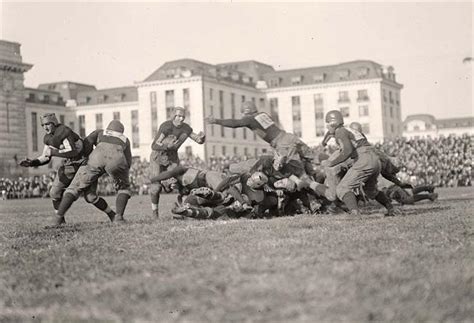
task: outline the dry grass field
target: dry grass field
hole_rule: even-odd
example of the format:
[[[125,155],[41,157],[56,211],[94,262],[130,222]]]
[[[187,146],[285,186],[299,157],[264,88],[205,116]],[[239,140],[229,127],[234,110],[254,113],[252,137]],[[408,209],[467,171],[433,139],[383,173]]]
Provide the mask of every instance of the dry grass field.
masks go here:
[[[402,207],[404,215],[385,219],[377,210],[369,212],[360,220],[345,215],[325,216],[304,215],[261,220],[196,221],[176,221],[165,211],[159,221],[152,221],[148,197],[133,197],[129,204],[126,225],[110,225],[107,218],[82,200],[77,202],[66,217],[68,224],[61,228],[43,229],[52,208],[49,200],[0,201],[0,322],[259,322],[400,321],[472,321],[474,317],[474,275],[473,222],[474,194],[472,189],[440,190],[440,201]],[[175,196],[169,195],[162,198],[163,206],[169,210]]]

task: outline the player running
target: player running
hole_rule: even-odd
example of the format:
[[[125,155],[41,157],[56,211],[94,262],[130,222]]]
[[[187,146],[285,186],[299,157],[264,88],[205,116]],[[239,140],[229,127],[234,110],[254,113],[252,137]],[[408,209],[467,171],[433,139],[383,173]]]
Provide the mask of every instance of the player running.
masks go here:
[[[185,110],[181,107],[175,107],[172,119],[162,123],[152,143],[152,152],[150,158],[150,172],[149,176],[152,177],[159,175],[163,171],[169,170],[179,165],[178,150],[188,137],[200,144],[205,143],[205,134],[202,132],[195,134],[189,124],[185,123]],[[159,218],[159,200],[162,187],[160,182],[150,184],[150,194],[152,211],[154,218]]]
[[[80,166],[86,163],[88,156],[92,150],[92,146],[86,141],[82,140],[78,134],[68,127],[59,123],[54,113],[47,113],[40,117],[42,126],[46,132],[43,140],[44,144],[44,149],[41,155],[32,160],[28,158],[20,161],[20,165],[24,167],[35,167],[45,165],[50,162],[52,157],[57,157],[65,159],[65,163],[58,168],[51,188],[49,194],[52,199],[53,208],[57,212],[60,203],[65,189],[69,186]],[[97,204],[93,204],[97,207],[100,208]]]
[[[322,165],[326,167],[333,167],[345,162],[347,159],[352,158],[355,162],[337,185],[336,190],[337,197],[344,202],[348,209],[350,214],[355,215],[360,214],[356,197],[353,190],[358,189],[363,185],[364,191],[368,198],[375,199],[387,209],[386,216],[394,216],[394,209],[386,195],[377,189],[377,181],[381,167],[379,159],[373,148],[368,142],[363,134],[355,130],[344,127],[344,120],[340,111],[336,110],[331,110],[326,115],[326,122],[329,128],[334,134],[336,140],[340,148],[339,154],[333,159],[329,159],[322,162]]]
[[[92,203],[108,214],[111,221],[124,221],[123,215],[129,199],[131,195],[129,177],[129,171],[132,161],[132,159],[129,139],[123,135],[124,127],[122,123],[117,120],[112,120],[105,130],[97,130],[91,133],[85,140],[96,146],[90,155],[87,164],[81,167],[78,171],[72,182],[65,192],[62,200],[58,208],[55,224],[58,225],[65,223],[64,215],[81,193],[84,193],[86,200],[90,203]],[[116,213],[112,211],[105,200],[97,196],[95,187],[99,178],[106,173],[112,177],[117,192],[116,203]]]

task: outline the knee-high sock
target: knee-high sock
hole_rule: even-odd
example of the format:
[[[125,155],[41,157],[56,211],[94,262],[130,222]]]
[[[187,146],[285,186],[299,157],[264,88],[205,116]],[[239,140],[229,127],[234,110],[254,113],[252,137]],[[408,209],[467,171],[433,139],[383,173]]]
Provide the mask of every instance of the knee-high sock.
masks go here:
[[[57,211],[61,202],[61,199],[53,199],[52,202],[54,210]]]
[[[412,191],[413,195],[415,195],[417,194],[425,191],[430,192],[434,190],[434,187],[431,185],[421,185],[413,188]]]
[[[67,211],[69,209],[76,199],[76,198],[73,194],[69,193],[65,193],[62,198],[59,206],[57,211],[57,215],[62,217]]]
[[[98,199],[93,205],[100,210],[108,214],[112,212],[112,211],[108,204],[103,198],[99,197]]]
[[[347,192],[343,197],[342,199],[344,203],[349,210],[350,211],[354,210],[358,210],[358,206],[357,199],[354,193],[352,192]]]
[[[375,196],[375,200],[381,204],[386,208],[389,209],[393,207],[391,203],[389,198],[388,198],[384,192],[380,191],[379,191],[377,195]]]
[[[130,197],[130,195],[125,193],[119,193],[116,198],[116,212],[119,216],[123,215],[129,199]]]
[[[414,195],[408,198],[408,200],[412,203],[406,203],[408,204],[412,204],[419,201],[424,200],[430,199],[430,195],[428,194],[414,194]]]

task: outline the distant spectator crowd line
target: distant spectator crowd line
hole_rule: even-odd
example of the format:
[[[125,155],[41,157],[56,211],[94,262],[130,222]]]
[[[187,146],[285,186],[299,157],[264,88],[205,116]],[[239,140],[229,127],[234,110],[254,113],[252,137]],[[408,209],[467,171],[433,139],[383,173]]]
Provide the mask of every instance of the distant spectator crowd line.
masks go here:
[[[461,136],[452,135],[447,137],[414,139],[399,138],[375,145],[391,156],[395,156],[398,160],[402,170],[397,175],[403,182],[408,182],[414,185],[433,185],[437,187],[447,187],[472,186],[472,143],[474,136],[465,135]],[[0,178],[0,190],[2,199],[19,199],[41,197],[48,197],[48,193],[54,179],[55,172],[53,171],[48,174],[14,179]],[[230,164],[255,157],[253,156],[211,156],[207,165],[201,158],[194,156],[181,156],[181,164],[189,167],[226,172]],[[145,160],[134,159],[130,172],[131,188],[134,194],[141,195],[148,194],[148,175],[149,163]],[[99,179],[98,188],[99,194],[104,196],[113,195],[115,191],[111,177],[105,176]],[[329,146],[323,149],[328,154],[332,153],[333,147]],[[321,151],[321,146],[313,149]]]

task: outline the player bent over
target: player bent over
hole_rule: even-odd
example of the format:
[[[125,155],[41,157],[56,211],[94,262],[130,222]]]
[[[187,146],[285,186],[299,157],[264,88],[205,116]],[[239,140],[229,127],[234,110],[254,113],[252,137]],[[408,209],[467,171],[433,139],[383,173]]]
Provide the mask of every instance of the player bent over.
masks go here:
[[[27,158],[19,162],[22,167],[35,167],[48,164],[53,156],[65,159],[65,163],[58,168],[51,188],[49,193],[52,200],[53,208],[57,211],[65,189],[69,186],[80,166],[86,163],[86,158],[92,149],[91,145],[81,139],[80,136],[68,127],[59,123],[54,113],[47,113],[40,117],[42,127],[47,132],[44,136],[44,147],[42,155],[32,160]]]
[[[129,199],[131,195],[130,191],[129,172],[132,160],[129,139],[123,135],[124,127],[122,123],[118,120],[114,120],[109,123],[106,130],[96,130],[85,139],[97,147],[92,152],[86,165],[81,167],[70,185],[65,192],[57,213],[56,224],[60,224],[65,223],[64,215],[81,193],[84,192],[87,201],[94,204],[99,208],[98,201],[101,209],[107,212],[111,221],[124,221],[123,215]],[[111,210],[106,201],[99,197],[94,189],[90,189],[97,183],[99,177],[106,173],[111,176],[118,192],[116,199],[116,214]]]
[[[377,189],[377,181],[381,167],[379,158],[372,147],[361,133],[352,129],[345,128],[343,117],[340,111],[336,110],[331,110],[326,115],[326,122],[330,128],[334,129],[334,136],[340,148],[340,152],[338,156],[332,160],[327,160],[323,162],[323,166],[333,167],[344,162],[349,158],[353,157],[354,163],[341,180],[336,188],[337,197],[344,202],[352,215],[360,215],[356,196],[352,190],[358,189],[363,185],[364,191],[368,198],[374,199],[384,206],[387,210],[386,216],[392,216],[395,214],[394,209],[386,195]]]
[[[224,127],[236,128],[247,127],[257,134],[261,138],[268,143],[276,150],[279,155],[287,157],[289,159],[295,158],[300,159],[304,162],[305,170],[308,175],[312,176],[314,171],[310,161],[313,158],[311,150],[301,139],[292,133],[288,133],[280,128],[268,114],[264,112],[259,112],[254,102],[250,101],[246,101],[242,105],[241,111],[243,115],[241,119],[217,119],[212,116],[207,118],[207,123],[220,125]]]
[[[178,150],[188,137],[200,144],[204,144],[205,136],[203,132],[195,134],[189,124],[185,123],[185,110],[181,107],[175,107],[173,118],[162,123],[152,143],[152,152],[150,158],[150,177],[158,176],[162,172],[169,170],[179,165]],[[159,218],[159,200],[162,187],[160,182],[150,184],[150,193],[152,212],[155,218]]]

